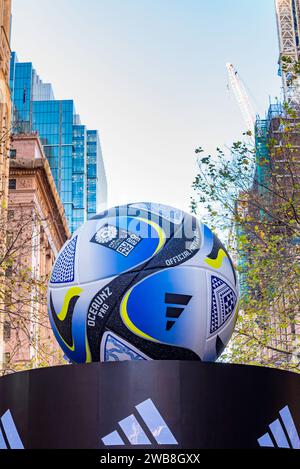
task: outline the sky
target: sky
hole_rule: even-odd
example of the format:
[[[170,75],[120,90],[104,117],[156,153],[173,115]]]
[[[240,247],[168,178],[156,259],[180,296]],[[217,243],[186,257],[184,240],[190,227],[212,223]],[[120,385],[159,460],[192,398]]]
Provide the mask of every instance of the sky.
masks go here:
[[[255,111],[263,117],[270,99],[280,95],[280,80],[277,74],[278,46],[274,0],[28,0],[12,0],[12,50],[16,51],[20,61],[31,61],[43,81],[52,83],[56,99],[75,99],[76,110],[81,116],[82,123],[99,130],[108,183],[108,206],[137,201],[149,201],[169,204],[185,210],[189,209],[192,182],[197,171],[194,149],[200,146],[209,154],[217,147],[226,147],[239,138],[246,127],[234,96],[228,89],[228,80],[225,64],[230,61],[234,64],[245,84]]]

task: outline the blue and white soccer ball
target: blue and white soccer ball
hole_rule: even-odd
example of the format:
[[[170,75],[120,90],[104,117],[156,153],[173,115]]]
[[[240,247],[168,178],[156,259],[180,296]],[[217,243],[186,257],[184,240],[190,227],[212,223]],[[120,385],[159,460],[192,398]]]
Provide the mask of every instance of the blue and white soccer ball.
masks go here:
[[[220,355],[232,335],[237,313],[238,291],[236,276],[232,262],[225,248],[211,230],[191,215],[165,205],[146,203],[138,203],[114,208],[95,216],[80,227],[63,247],[54,264],[48,290],[48,310],[53,331],[65,354],[75,363],[95,361],[114,361],[135,359],[168,359],[214,361]]]

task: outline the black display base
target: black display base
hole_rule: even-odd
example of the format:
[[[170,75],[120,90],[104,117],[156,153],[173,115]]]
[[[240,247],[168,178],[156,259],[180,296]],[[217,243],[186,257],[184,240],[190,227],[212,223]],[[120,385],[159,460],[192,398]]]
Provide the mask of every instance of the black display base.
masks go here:
[[[92,448],[149,449],[258,448],[262,446],[298,448],[300,427],[300,377],[292,373],[272,369],[237,365],[176,361],[142,361],[135,361],[63,366],[17,373],[0,378],[0,448]]]

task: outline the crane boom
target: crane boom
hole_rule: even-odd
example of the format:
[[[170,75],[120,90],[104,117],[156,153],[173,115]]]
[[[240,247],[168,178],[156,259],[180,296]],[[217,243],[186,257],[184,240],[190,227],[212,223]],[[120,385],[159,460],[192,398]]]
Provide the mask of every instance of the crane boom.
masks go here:
[[[243,116],[245,122],[247,126],[247,130],[253,132],[255,124],[255,114],[244,85],[242,81],[239,77],[237,72],[234,67],[232,63],[227,63],[226,65],[231,86],[238,103]]]

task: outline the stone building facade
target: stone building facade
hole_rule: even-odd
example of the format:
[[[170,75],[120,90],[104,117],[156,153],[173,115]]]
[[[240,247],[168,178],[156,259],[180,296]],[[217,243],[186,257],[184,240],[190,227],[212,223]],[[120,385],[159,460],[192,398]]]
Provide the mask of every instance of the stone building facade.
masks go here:
[[[44,154],[42,145],[37,134],[21,134],[12,136],[10,159],[7,236],[6,289],[5,299],[3,367],[8,372],[40,366],[46,366],[61,363],[62,356],[51,329],[47,314],[46,299],[46,293],[47,283],[51,269],[58,252],[70,235],[62,203],[57,192],[48,161]]]
[[[0,214],[3,215],[3,211],[6,207],[8,188],[9,155],[11,122],[11,97],[9,85],[9,67],[11,50],[10,49],[11,10],[11,0],[0,0]]]

